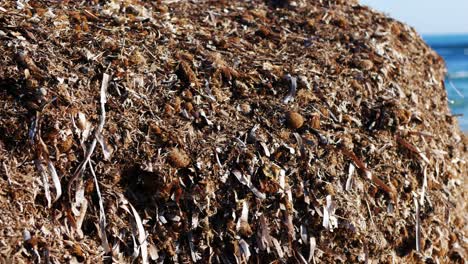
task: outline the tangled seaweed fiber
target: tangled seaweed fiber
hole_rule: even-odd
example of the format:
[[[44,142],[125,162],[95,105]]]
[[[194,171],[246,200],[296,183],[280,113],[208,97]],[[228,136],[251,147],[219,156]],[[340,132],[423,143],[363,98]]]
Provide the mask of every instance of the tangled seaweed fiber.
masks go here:
[[[141,1],[137,0],[77,1],[17,1],[5,1],[0,8],[0,166],[0,261],[8,263],[118,262],[211,263],[422,263],[464,262],[467,256],[466,219],[466,140],[448,109],[443,81],[445,71],[442,59],[429,48],[411,28],[351,1]]]

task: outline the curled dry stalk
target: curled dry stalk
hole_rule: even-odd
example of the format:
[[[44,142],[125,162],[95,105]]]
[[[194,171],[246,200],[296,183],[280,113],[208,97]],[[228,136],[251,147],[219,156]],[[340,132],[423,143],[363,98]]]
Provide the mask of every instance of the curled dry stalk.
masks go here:
[[[104,72],[101,85],[100,96],[100,102],[101,114],[99,120],[99,124],[97,128],[94,133],[94,138],[89,146],[86,150],[85,158],[84,159],[77,168],[71,178],[68,184],[68,193],[71,201],[71,189],[75,181],[81,176],[85,169],[87,164],[90,160],[94,152],[98,139],[101,134],[105,124],[106,114],[105,108],[106,100],[106,94],[110,76]]]
[[[53,202],[55,202],[60,198],[62,194],[62,190],[60,180],[54,165],[49,156],[49,151],[47,146],[44,142],[41,136],[40,122],[41,120],[41,114],[45,109],[49,105],[57,98],[53,98],[51,101],[43,103],[39,109],[35,111],[35,114],[33,118],[29,132],[30,141],[35,151],[35,155],[34,162],[37,169],[41,176],[48,207],[50,208]],[[56,193],[55,199],[52,202],[48,177],[52,178],[52,179]]]
[[[91,143],[87,149],[86,147],[86,154],[84,159],[77,168],[71,179],[68,184],[68,191],[69,199],[72,204],[71,191],[73,184],[82,174],[85,170],[88,165],[92,173],[99,201],[99,229],[102,245],[106,253],[112,251],[107,240],[106,231],[105,233],[106,220],[104,208],[103,201],[100,190],[98,181],[94,170],[91,163],[91,158],[93,154],[98,141],[102,141],[102,133],[105,123],[106,117],[106,113],[105,109],[107,89],[109,81],[110,75],[104,73],[103,75],[100,92],[100,106],[101,114],[99,120],[99,124],[97,128],[94,133],[94,137]],[[101,144],[103,147],[103,152],[107,152],[106,151],[103,144]]]

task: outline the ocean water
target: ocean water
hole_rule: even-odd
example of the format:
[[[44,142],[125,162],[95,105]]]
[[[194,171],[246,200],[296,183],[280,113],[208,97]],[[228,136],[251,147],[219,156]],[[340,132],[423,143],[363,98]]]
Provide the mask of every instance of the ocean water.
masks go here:
[[[429,35],[423,36],[424,40],[439,54],[444,58],[448,71],[445,82],[446,89],[448,94],[449,105],[453,114],[458,116],[460,126],[463,131],[468,132],[468,34],[462,35]]]

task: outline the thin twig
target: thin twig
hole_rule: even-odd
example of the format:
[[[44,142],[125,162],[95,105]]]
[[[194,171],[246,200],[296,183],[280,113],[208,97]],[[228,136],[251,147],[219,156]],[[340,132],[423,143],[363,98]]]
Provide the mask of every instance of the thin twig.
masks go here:
[[[392,189],[380,179],[376,176],[372,174],[372,173],[367,167],[365,163],[358,158],[355,153],[343,147],[340,147],[341,152],[346,156],[352,160],[357,167],[365,173],[366,177],[370,180],[381,189],[390,195],[391,198],[394,199],[394,193]]]

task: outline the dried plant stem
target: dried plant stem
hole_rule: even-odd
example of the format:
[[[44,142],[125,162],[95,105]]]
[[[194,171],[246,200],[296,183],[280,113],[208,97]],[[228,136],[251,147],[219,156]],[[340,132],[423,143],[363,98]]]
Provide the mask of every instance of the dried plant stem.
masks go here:
[[[84,171],[87,163],[89,162],[98,141],[98,135],[101,134],[105,124],[106,114],[105,108],[106,100],[106,94],[110,76],[104,72],[101,84],[100,95],[100,103],[101,113],[98,126],[94,133],[94,137],[89,147],[87,148],[85,157],[84,159],[77,168],[71,178],[68,184],[68,192],[70,198],[71,196],[71,189],[73,184],[81,175]]]
[[[364,162],[358,158],[355,153],[343,147],[340,147],[341,152],[346,156],[353,161],[356,166],[365,173],[366,177],[370,180],[381,189],[390,195],[390,196],[393,200],[395,197],[394,191],[386,184],[380,179],[377,176],[373,175]]]

